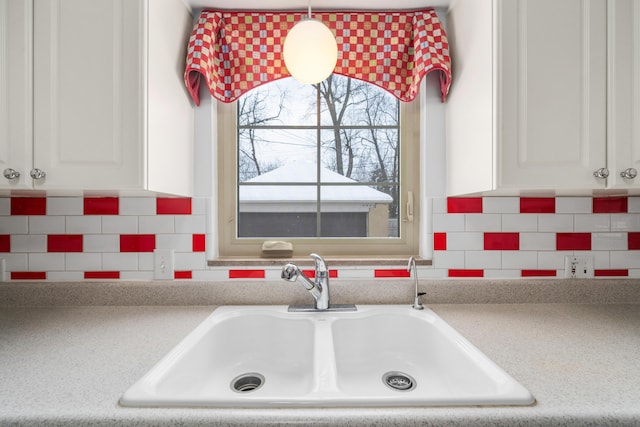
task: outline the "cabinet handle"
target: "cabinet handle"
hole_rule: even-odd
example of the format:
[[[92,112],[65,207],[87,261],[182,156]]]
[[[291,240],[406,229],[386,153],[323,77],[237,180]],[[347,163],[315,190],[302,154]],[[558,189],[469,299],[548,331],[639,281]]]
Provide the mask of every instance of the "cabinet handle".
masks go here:
[[[7,168],[3,170],[3,175],[6,179],[11,180],[16,179],[20,177],[20,172],[17,171],[11,168]]]
[[[609,170],[606,168],[601,168],[595,171],[594,171],[593,175],[597,178],[602,179],[606,179],[609,175]]]
[[[637,170],[634,168],[628,168],[620,173],[620,176],[625,179],[632,179],[636,178],[637,174]]]
[[[30,172],[30,175],[32,178],[37,180],[42,179],[46,177],[46,173],[44,171],[37,168],[33,168]]]

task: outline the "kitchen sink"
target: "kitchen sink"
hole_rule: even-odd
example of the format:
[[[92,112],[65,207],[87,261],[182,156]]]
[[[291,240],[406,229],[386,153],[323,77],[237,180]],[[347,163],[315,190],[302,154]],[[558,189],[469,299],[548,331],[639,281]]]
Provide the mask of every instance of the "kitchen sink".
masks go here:
[[[409,306],[357,305],[357,311],[307,312],[289,312],[286,306],[225,306],[217,309],[122,396],[120,403],[124,406],[276,407],[334,406],[528,405],[534,402],[533,396],[521,385],[484,355],[431,310],[414,310]]]

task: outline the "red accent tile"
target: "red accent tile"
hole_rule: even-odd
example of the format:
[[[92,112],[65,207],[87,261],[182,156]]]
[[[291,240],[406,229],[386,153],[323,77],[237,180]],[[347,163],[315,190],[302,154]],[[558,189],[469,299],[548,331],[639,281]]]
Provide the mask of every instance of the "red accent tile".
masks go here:
[[[46,215],[46,197],[35,197],[31,198],[19,197],[11,197],[11,215]]]
[[[315,278],[315,270],[302,270],[302,271],[307,277],[311,278]],[[338,276],[338,270],[331,270],[330,268],[329,273],[329,277],[332,278],[337,278]]]
[[[640,232],[629,232],[628,235],[628,250],[640,250]]]
[[[434,233],[434,238],[433,236],[434,242],[433,241],[434,246],[434,250],[446,250],[447,248],[447,238],[446,233]]]
[[[597,277],[628,277],[629,273],[627,269],[597,269],[595,270],[594,271],[594,276]]]
[[[155,234],[145,234],[143,235],[120,235],[120,252],[153,252],[155,248]]]
[[[167,214],[183,214],[190,215],[192,212],[192,198],[156,198],[156,212],[158,215]]]
[[[206,248],[206,241],[205,234],[193,234],[192,239],[192,251],[195,252],[205,252]]]
[[[405,269],[375,269],[374,272],[374,277],[379,278],[400,278],[411,277],[410,272]]]
[[[265,279],[265,270],[229,270],[229,279]]]
[[[557,271],[555,270],[522,270],[521,272],[521,276],[524,277],[553,277],[557,276]]]
[[[88,197],[84,197],[84,215],[119,215],[119,197],[106,197],[100,198]]]
[[[83,235],[47,235],[47,252],[83,252]]]
[[[591,250],[591,233],[556,233],[556,250]]]
[[[87,279],[120,279],[120,272],[118,271],[86,271],[88,272],[84,272],[84,278]]]
[[[484,250],[519,250],[519,233],[495,232],[485,232],[484,235]]]
[[[11,272],[11,280],[46,280],[46,276],[47,276],[46,272],[25,272],[18,271],[14,272]]]
[[[483,213],[483,205],[481,197],[468,198],[460,197],[454,198],[447,198],[447,213]]]
[[[628,213],[628,197],[619,197],[601,198],[593,197],[593,207],[592,209],[593,213]]]
[[[0,235],[0,252],[10,252],[10,235]]]
[[[555,205],[555,198],[533,198],[521,197],[520,200],[520,213],[555,213],[556,210]]]
[[[483,270],[473,269],[475,270],[454,269],[450,269],[448,272],[448,277],[481,277],[485,276]]]
[[[192,279],[192,271],[175,271],[174,274],[174,278],[177,279]]]

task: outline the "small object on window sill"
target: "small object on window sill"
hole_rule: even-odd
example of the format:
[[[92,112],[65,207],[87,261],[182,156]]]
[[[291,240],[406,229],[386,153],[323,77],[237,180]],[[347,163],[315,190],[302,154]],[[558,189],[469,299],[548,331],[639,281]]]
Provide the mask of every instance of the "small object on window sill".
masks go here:
[[[280,241],[265,241],[262,246],[261,257],[266,258],[290,258],[293,253],[293,246],[290,242]]]

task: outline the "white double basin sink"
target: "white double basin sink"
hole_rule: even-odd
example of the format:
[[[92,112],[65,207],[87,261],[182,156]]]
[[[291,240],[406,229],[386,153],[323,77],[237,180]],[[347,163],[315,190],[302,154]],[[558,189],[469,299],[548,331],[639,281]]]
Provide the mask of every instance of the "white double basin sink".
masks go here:
[[[287,306],[226,306],[218,308],[125,393],[120,400],[122,406],[187,407],[292,407],[500,405],[528,405],[536,401],[529,392],[470,343],[431,310],[414,310],[409,306],[364,305],[347,312],[288,312]]]

